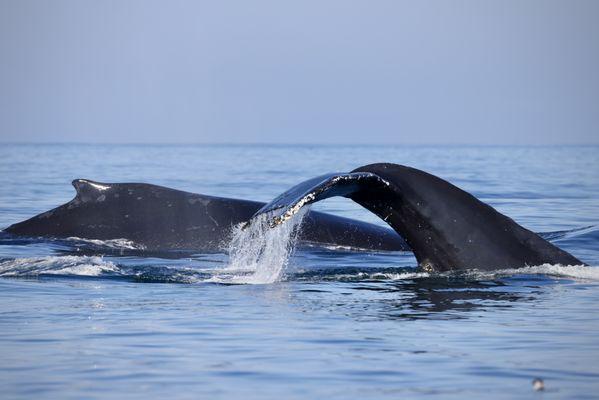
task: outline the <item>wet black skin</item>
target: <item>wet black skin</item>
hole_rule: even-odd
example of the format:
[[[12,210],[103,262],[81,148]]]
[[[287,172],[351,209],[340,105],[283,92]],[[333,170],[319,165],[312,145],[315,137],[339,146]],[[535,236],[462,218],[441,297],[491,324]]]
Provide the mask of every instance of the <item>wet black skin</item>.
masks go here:
[[[102,183],[81,179],[72,181],[77,193],[73,200],[61,206],[5,228],[5,232],[26,237],[46,237],[59,238],[74,237],[103,240],[125,238],[143,246],[148,250],[166,250],[179,249],[205,251],[221,251],[227,244],[232,226],[248,220],[264,203],[196,194],[144,183]],[[391,230],[371,224],[317,212],[309,212],[303,220],[299,240],[319,245],[351,247],[357,249],[390,251],[409,250],[403,239]]]
[[[548,264],[585,265],[581,261],[542,238],[537,234],[526,229],[468,193],[444,180],[420,170],[396,164],[380,163],[360,167],[350,173],[328,174],[300,183],[265,206],[258,213],[271,213],[273,224],[284,223],[287,214],[295,212],[301,206],[334,196],[344,196],[352,199],[384,220],[405,240],[414,253],[420,267],[426,270],[443,271],[465,269],[491,270]]]
[[[442,271],[454,269],[476,268],[483,270],[506,268],[515,268],[545,264],[584,265],[581,261],[547,241],[468,193],[444,180],[420,170],[400,165],[383,163],[364,166],[351,172],[370,172],[390,183],[388,189],[375,189],[374,193],[360,190],[350,197],[382,218],[401,235],[412,249],[420,265],[426,269]]]

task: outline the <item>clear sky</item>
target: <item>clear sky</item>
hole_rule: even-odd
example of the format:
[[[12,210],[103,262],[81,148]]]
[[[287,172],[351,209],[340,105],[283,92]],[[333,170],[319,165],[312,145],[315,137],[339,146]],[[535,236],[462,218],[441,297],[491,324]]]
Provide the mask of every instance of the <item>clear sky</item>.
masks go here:
[[[557,144],[599,143],[599,0],[410,1],[245,1],[172,1],[0,0],[0,142],[74,142],[345,143]]]

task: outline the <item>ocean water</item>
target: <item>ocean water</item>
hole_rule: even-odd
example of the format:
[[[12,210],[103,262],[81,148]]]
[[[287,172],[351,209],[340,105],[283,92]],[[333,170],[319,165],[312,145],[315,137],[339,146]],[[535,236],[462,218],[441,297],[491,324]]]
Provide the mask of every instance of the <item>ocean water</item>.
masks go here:
[[[421,168],[461,186],[531,230],[547,233],[553,242],[586,262],[590,267],[540,266],[492,273],[429,274],[418,271],[411,253],[369,253],[317,248],[283,248],[265,259],[238,252],[232,261],[226,254],[142,254],[129,241],[49,240],[18,239],[0,234],[0,397],[5,398],[243,398],[247,399],[282,398],[441,398],[598,398],[599,390],[599,147],[288,146],[112,145],[51,144],[0,146],[0,229],[71,200],[75,192],[69,181],[81,177],[106,182],[147,182],[199,193],[267,201],[298,182],[327,172],[346,171],[371,162],[394,162]],[[379,219],[346,199],[330,199],[312,208],[383,225]],[[531,382],[535,378],[544,379],[545,391],[534,391]],[[278,236],[292,239],[292,231]]]

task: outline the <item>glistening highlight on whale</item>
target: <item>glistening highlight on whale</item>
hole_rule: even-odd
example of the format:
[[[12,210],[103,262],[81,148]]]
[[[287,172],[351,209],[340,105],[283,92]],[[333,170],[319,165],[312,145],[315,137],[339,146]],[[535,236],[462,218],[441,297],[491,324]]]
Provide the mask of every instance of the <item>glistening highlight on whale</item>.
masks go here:
[[[440,178],[420,170],[396,164],[379,163],[364,166],[347,173],[334,173],[317,177],[296,185],[259,210],[253,218],[266,214],[270,217],[272,225],[283,223],[306,205],[334,196],[343,196],[351,199],[383,219],[406,241],[414,253],[421,268],[432,271],[443,271],[459,269],[472,269],[489,270],[530,266],[545,264],[584,265],[581,261],[535,234],[463,190]]]
[[[127,239],[150,251],[189,250],[209,252],[220,251],[227,246],[233,226],[246,221],[265,204],[259,202],[202,195],[144,183],[103,183],[77,178],[72,183],[76,190],[76,196],[70,202],[21,222],[9,226],[5,231],[11,234],[26,237],[66,238],[71,237],[106,240]],[[303,221],[299,238],[301,243],[365,250],[388,251],[410,250],[403,239],[390,229],[359,221],[318,212],[309,212]]]

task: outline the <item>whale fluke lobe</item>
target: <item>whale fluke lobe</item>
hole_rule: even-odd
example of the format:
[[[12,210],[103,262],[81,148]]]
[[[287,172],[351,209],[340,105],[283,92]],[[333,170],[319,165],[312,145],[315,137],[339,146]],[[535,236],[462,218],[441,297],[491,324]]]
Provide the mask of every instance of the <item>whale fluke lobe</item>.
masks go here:
[[[381,163],[364,166],[349,173],[331,174],[312,179],[295,186],[262,208],[255,216],[268,213],[272,224],[282,223],[305,205],[334,196],[349,197],[381,218],[403,237],[414,253],[420,266],[425,269],[440,271],[474,268],[484,270],[530,266],[544,264],[583,265],[580,260],[543,239],[463,190],[440,178],[422,171],[401,165]]]
[[[373,190],[378,187],[385,188],[390,184],[378,176],[368,172],[354,172],[352,173],[331,173],[312,178],[297,185],[288,190],[260,209],[256,214],[269,214],[271,221],[271,225],[276,225],[285,221],[290,218],[295,214],[304,206],[317,201],[336,196],[345,196],[357,192],[363,188],[368,187]]]

